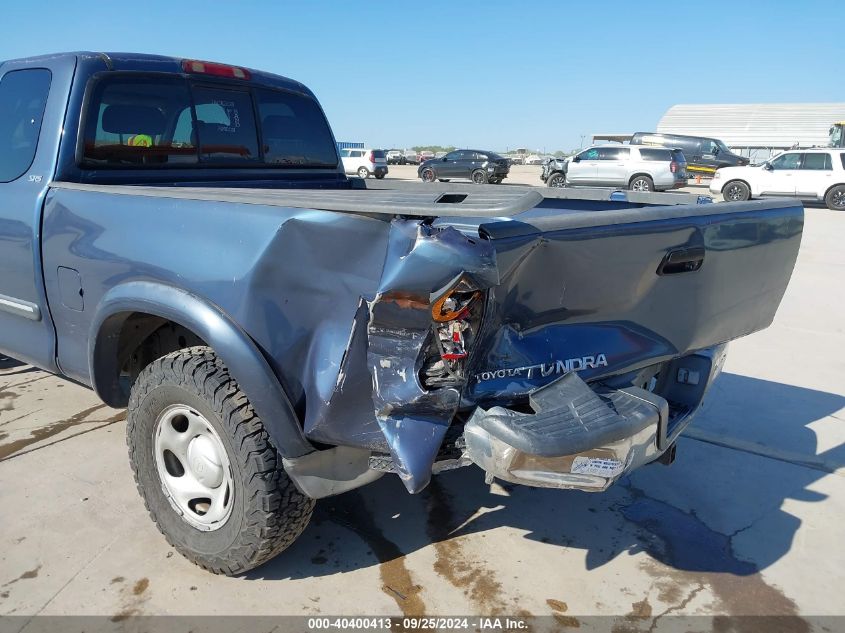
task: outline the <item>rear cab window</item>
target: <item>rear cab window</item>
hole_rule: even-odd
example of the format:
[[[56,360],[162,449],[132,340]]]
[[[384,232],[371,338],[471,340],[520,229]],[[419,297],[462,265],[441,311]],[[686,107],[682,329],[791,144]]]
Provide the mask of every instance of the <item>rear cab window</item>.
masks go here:
[[[265,167],[333,168],[337,166],[338,155],[329,127],[316,101],[304,95],[265,87],[218,85],[205,81],[194,81],[178,76],[147,75],[139,73],[118,73],[100,79],[90,88],[81,143],[81,161],[83,165],[97,167],[141,168],[216,167]]]
[[[15,181],[28,171],[35,158],[41,126],[51,83],[51,72],[46,69],[25,69],[7,72],[0,80],[0,183]]]

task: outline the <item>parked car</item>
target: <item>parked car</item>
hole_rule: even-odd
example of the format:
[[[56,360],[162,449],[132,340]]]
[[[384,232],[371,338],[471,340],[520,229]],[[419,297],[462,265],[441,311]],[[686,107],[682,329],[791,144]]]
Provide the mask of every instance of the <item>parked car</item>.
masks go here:
[[[447,182],[452,179],[468,179],[477,184],[498,184],[509,175],[510,161],[492,152],[481,150],[455,150],[438,159],[429,160],[421,163],[418,169],[418,175],[423,182],[433,182],[437,180]]]
[[[401,150],[393,149],[386,152],[386,159],[388,165],[394,164],[395,165],[404,165],[406,161],[404,154]]]
[[[802,150],[784,152],[758,166],[731,167],[719,169],[711,180],[710,189],[711,193],[721,193],[727,201],[741,201],[764,196],[785,196],[811,201],[823,201],[831,210],[845,210],[845,149],[821,148],[809,148]]]
[[[713,174],[719,168],[731,166],[744,166],[750,163],[749,159],[733,153],[721,140],[712,138],[670,134],[638,132],[634,134],[630,142],[631,145],[645,145],[681,149],[686,157],[689,173],[708,176]]]
[[[407,150],[404,152],[405,162],[408,164],[413,164],[415,165],[420,163],[419,155],[416,151],[412,150]]]
[[[421,163],[425,161],[430,160],[435,158],[434,152],[425,150],[419,152],[419,162]]]
[[[789,282],[802,235],[803,207],[793,199],[698,205],[694,195],[586,196],[543,188],[419,193],[419,187],[368,188],[369,181],[346,178],[330,127],[314,94],[299,82],[246,68],[152,55],[82,52],[3,61],[0,68],[0,352],[91,388],[110,407],[127,408],[126,437],[133,476],[150,516],[175,550],[210,572],[238,576],[277,555],[297,539],[311,518],[315,500],[359,488],[388,473],[416,494],[441,470],[477,464],[493,479],[534,486],[600,492],[643,464],[673,459],[676,440],[694,416],[724,362],[726,342],[769,326]],[[30,462],[57,485],[4,512],[27,513],[30,506],[49,506],[64,494],[62,462],[68,455]],[[66,523],[67,549],[75,548],[73,524]]]
[[[541,165],[544,161],[544,157],[536,154],[532,154],[525,158],[524,164],[529,165]]]
[[[544,163],[541,180],[551,187],[578,186],[606,186],[623,187],[636,191],[662,191],[682,187],[687,184],[687,164],[682,150],[653,147],[618,145],[600,145],[586,148],[574,156],[564,159],[550,159]]]
[[[350,174],[355,174],[362,178],[366,178],[372,175],[379,179],[384,178],[388,172],[386,154],[384,150],[376,149],[343,149],[340,153],[345,173]]]

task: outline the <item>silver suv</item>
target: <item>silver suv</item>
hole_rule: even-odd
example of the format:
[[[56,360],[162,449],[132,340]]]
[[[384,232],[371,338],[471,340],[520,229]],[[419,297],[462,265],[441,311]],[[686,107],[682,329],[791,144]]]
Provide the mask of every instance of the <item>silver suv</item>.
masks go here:
[[[602,145],[589,147],[566,159],[553,159],[544,164],[541,180],[551,187],[580,186],[603,186],[622,187],[637,191],[661,191],[682,187],[687,184],[687,163],[682,151],[678,149],[623,145]]]

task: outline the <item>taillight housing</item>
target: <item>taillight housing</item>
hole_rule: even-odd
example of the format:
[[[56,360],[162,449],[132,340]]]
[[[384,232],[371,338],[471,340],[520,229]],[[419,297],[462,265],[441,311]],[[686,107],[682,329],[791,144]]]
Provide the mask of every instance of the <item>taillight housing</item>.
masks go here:
[[[675,173],[679,170],[679,165],[676,161],[672,161],[670,164],[670,169],[671,173]]]
[[[368,161],[371,163],[375,163],[375,156],[374,152],[370,152],[368,157]]]

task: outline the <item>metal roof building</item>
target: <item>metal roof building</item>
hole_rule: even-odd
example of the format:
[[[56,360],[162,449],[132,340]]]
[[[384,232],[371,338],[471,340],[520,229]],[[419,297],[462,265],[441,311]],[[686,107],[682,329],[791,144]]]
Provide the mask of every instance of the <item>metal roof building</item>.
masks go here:
[[[845,120],[845,103],[807,103],[803,104],[723,104],[677,105],[670,108],[660,120],[657,127],[658,132],[710,137],[721,139],[732,149],[741,151],[786,149],[797,145],[801,147],[827,145],[829,138],[829,128],[833,122]]]

